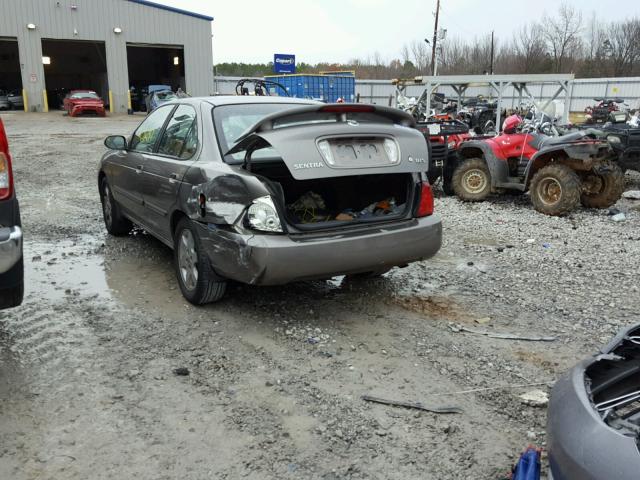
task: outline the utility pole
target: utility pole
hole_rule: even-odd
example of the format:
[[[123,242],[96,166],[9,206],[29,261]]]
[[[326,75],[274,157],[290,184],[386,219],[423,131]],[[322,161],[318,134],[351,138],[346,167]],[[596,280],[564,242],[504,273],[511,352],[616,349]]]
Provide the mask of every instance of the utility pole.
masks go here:
[[[492,29],[491,36],[491,42],[490,61],[490,75],[493,75],[494,71],[494,32]]]
[[[440,0],[437,0],[437,5],[435,15],[435,22],[433,38],[432,47],[431,71],[432,76],[435,76],[436,68],[436,52],[437,52],[436,48],[437,44],[438,28],[439,15],[440,5]]]

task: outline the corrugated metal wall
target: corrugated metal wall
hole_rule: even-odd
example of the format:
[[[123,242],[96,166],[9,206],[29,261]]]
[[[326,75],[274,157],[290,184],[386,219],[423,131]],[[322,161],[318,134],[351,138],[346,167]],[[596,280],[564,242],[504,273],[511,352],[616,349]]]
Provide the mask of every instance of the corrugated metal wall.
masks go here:
[[[573,90],[570,105],[570,111],[583,111],[588,105],[592,105],[595,97],[623,97],[632,109],[640,108],[640,77],[621,78],[577,79],[573,81]],[[395,106],[395,88],[390,81],[356,79],[356,94],[360,94],[360,102]],[[235,94],[235,84],[242,77],[215,76],[214,81],[214,91],[220,94]],[[547,100],[555,94],[558,88],[557,84],[539,84],[531,83],[528,87],[537,100]],[[519,96],[513,87],[508,87],[503,94],[505,105],[509,107],[518,106]],[[470,87],[466,92],[466,98],[478,96],[492,97],[492,87],[485,87]],[[415,85],[406,87],[406,95],[418,98],[424,90],[424,86]],[[441,86],[437,91],[457,99],[457,95],[450,86]],[[564,94],[560,94],[559,99],[564,100]]]
[[[207,95],[212,93],[213,82],[211,32],[211,23],[207,20],[122,0],[2,0],[0,18],[0,37],[18,38],[23,87],[27,91],[29,107],[41,111],[43,107],[43,92],[46,88],[42,63],[42,39],[88,40],[105,42],[109,88],[112,92],[115,111],[124,112],[127,108],[127,92],[129,88],[126,47],[127,43],[141,43],[184,47],[186,90],[193,95]],[[29,22],[37,25],[35,30],[26,29]],[[117,34],[112,30],[116,27],[122,28],[122,33]]]

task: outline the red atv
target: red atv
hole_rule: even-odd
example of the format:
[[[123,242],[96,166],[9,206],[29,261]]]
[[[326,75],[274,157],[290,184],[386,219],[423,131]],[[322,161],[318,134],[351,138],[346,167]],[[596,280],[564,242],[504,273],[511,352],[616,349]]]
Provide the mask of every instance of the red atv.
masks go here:
[[[611,114],[620,110],[619,105],[624,103],[624,99],[620,98],[595,98],[594,100],[599,103],[593,106],[588,106],[585,110],[585,123],[589,124],[600,123],[604,123],[610,120]]]
[[[451,182],[453,171],[457,163],[457,150],[462,142],[472,137],[466,124],[460,121],[449,118],[437,118],[437,116],[428,121],[418,123],[416,128],[423,133],[427,141],[429,148],[429,160],[428,179],[432,185],[442,178],[442,187],[445,194],[450,195],[454,194]]]
[[[502,133],[496,137],[480,140],[463,141],[458,150],[458,164],[454,170],[451,182],[456,195],[464,201],[482,201],[492,193],[504,193],[508,191],[519,193],[529,191],[535,209],[548,215],[560,216],[569,213],[580,204],[592,208],[606,208],[617,202],[624,189],[624,174],[615,161],[617,157],[606,141],[595,139],[588,132],[579,131],[558,137],[551,137],[538,132],[521,131],[522,119],[515,114],[504,120]]]

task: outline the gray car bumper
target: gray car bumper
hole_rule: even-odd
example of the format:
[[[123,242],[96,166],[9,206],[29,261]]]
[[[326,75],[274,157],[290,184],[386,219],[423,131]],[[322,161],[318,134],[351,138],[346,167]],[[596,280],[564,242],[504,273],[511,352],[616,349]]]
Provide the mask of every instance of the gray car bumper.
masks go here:
[[[635,438],[613,428],[606,424],[596,410],[587,394],[585,372],[591,365],[608,359],[607,353],[613,349],[605,349],[602,354],[584,361],[578,365],[556,383],[549,403],[547,437],[549,456],[550,474],[549,478],[555,480],[637,480],[640,476],[640,454]],[[611,345],[617,344],[624,333]]]
[[[304,280],[328,278],[339,275],[381,270],[428,258],[436,254],[441,247],[442,227],[439,216],[432,216],[360,231],[352,231],[345,233],[334,232],[322,234],[293,236],[256,234],[246,235],[212,228],[200,223],[200,238],[214,268],[219,274],[227,278],[245,283],[260,285],[275,285]]]
[[[18,263],[22,256],[22,244],[23,236],[21,228],[17,226],[13,227],[8,227],[0,228],[0,274],[5,273]]]

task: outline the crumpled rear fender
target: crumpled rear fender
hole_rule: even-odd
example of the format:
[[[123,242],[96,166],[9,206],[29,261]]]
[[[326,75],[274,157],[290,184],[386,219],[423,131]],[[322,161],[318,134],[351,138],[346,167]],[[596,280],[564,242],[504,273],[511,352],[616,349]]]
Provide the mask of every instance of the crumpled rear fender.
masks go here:
[[[184,194],[185,213],[193,220],[210,224],[221,225],[234,225],[252,201],[259,197],[273,194],[256,176],[228,173],[212,177],[211,180],[191,186]],[[204,199],[204,209],[201,203],[201,195]]]

